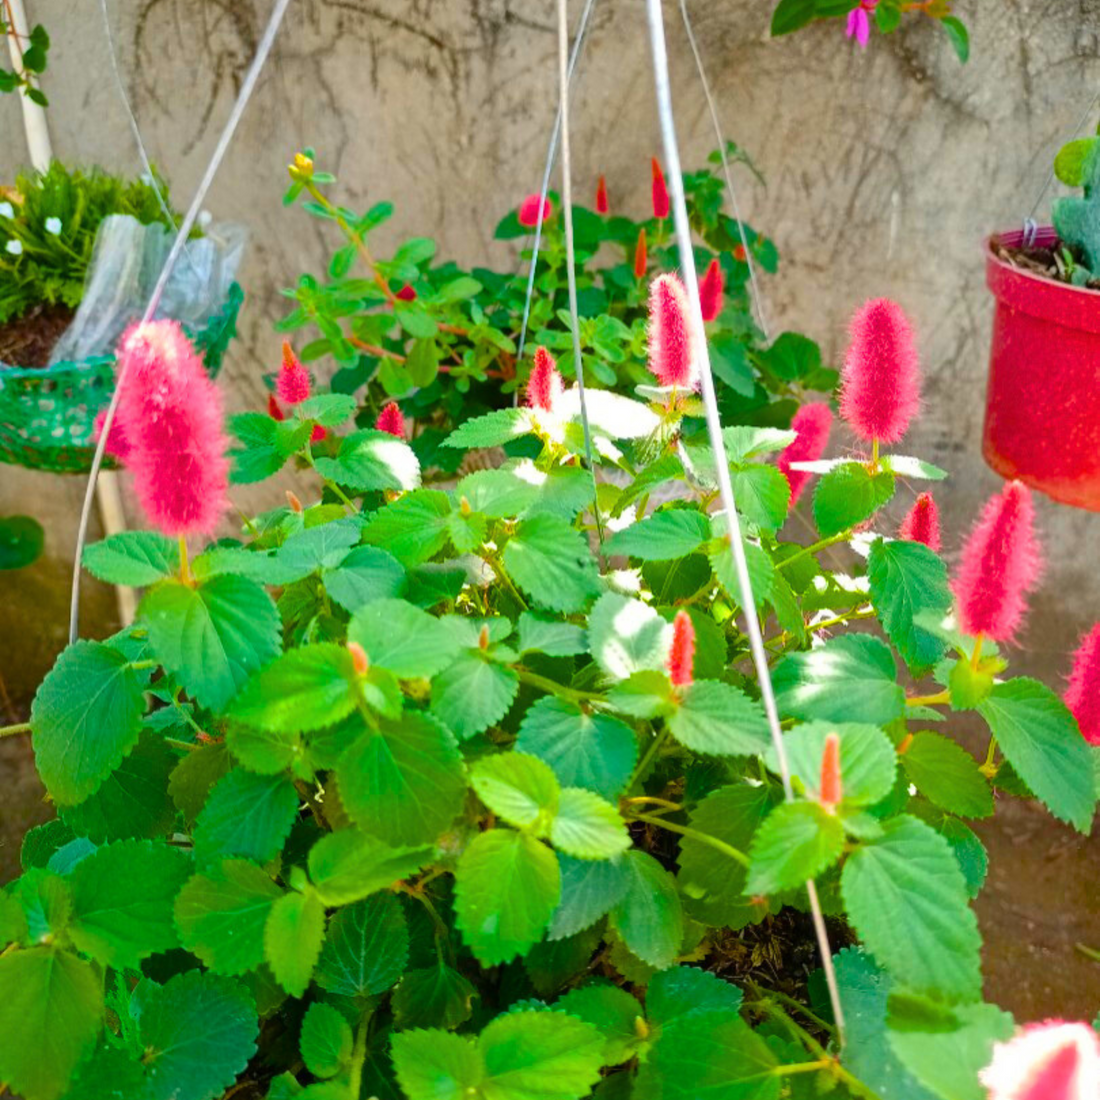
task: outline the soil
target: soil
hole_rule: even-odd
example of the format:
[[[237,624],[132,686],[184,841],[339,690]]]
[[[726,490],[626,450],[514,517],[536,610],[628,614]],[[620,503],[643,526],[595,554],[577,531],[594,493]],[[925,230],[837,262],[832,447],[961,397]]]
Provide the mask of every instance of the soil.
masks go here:
[[[43,304],[35,307],[26,314],[0,325],[0,362],[19,367],[41,368],[48,365],[50,355],[54,347],[71,322],[76,311],[62,304]]]
[[[1051,280],[1068,284],[1071,283],[1061,252],[1063,247],[1060,241],[1050,247],[1011,247],[1004,244],[998,236],[991,239],[991,249],[999,259],[1014,266]],[[1085,285],[1091,289],[1100,289],[1100,280],[1093,280]]]

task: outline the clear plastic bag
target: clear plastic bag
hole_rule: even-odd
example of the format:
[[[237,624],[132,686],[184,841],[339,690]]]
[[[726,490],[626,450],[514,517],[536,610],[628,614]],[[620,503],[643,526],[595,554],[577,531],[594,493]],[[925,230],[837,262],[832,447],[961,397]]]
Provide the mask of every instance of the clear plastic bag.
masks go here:
[[[110,215],[99,226],[82,300],[73,320],[53,350],[50,362],[77,361],[113,352],[123,331],[144,313],[176,234],[160,224],[143,225],[130,215]],[[156,314],[198,327],[222,307],[241,261],[247,238],[245,227],[231,223],[206,225],[203,237],[189,240],[169,279]]]

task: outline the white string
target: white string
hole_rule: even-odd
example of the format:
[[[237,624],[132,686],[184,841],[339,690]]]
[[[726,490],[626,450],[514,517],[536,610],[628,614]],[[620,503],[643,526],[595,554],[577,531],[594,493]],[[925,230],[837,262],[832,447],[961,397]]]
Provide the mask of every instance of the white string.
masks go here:
[[[701,56],[689,17],[686,0],[680,0],[682,19],[699,75],[714,130],[732,208],[738,227],[741,244],[744,251],[749,273],[751,292],[761,330],[766,340],[770,341],[769,327],[764,312],[763,298],[757,281],[756,268],[748,242],[733,182],[731,170],[727,155],[725,138],[720,122],[715,101],[711,92]]]
[[[156,312],[168,280],[183,249],[253,91],[291,0],[275,0],[275,5],[241,89],[192,201],[179,229],[148,303],[141,323],[147,323]],[[73,570],[70,611],[70,644],[77,639],[79,630],[79,603],[82,557],[97,479],[127,371],[127,363],[122,361],[94,455],[81,511]]]
[[[570,141],[569,136],[569,90],[567,0],[558,0],[558,27],[560,100],[558,114],[560,134],[562,186],[562,202],[565,234],[567,280],[575,369],[586,459],[593,481],[593,510],[599,542],[602,550],[603,530],[598,500],[598,489],[584,385],[584,372],[579,331],[572,210]],[[540,226],[542,208],[540,204]]]
[[[706,341],[699,338],[697,345],[706,423],[715,463],[721,500],[726,517],[726,534],[730,541],[740,592],[740,600],[763,703],[779,765],[785,797],[793,799],[789,765],[747,565],[723,437]],[[646,0],[653,59],[657,103],[683,279],[688,294],[693,323],[698,334],[704,331],[679,152],[675,130],[661,0]],[[816,890],[812,881],[806,883],[814,926],[833,1009],[839,1045],[843,1045],[844,1023],[828,937]]]

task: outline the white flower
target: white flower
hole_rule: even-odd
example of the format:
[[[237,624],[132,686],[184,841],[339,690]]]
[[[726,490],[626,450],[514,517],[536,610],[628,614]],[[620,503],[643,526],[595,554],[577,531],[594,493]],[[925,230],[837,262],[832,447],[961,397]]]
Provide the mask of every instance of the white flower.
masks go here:
[[[10,239],[5,246],[7,252],[14,256],[20,256],[23,252],[23,245],[18,239]]]
[[[58,237],[62,230],[62,223],[60,218],[56,217],[51,217],[46,219],[45,226],[46,232]]]
[[[10,202],[5,201],[0,203],[0,216],[9,219],[14,219],[14,208]]]

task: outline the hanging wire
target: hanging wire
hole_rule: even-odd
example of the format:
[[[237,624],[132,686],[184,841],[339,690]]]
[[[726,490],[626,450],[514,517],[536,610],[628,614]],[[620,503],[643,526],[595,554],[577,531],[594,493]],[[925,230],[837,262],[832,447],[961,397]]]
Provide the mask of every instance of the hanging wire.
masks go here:
[[[560,134],[562,186],[562,201],[565,235],[568,294],[575,368],[586,459],[593,481],[593,511],[601,551],[603,543],[603,529],[598,500],[598,488],[584,384],[584,371],[579,332],[579,315],[577,297],[572,209],[571,161],[569,133],[569,90],[570,72],[567,64],[568,46],[567,0],[558,0],[558,28],[560,100],[558,114]],[[533,274],[535,263],[534,258],[531,266]],[[542,206],[540,205],[540,226]]]
[[[542,223],[541,213],[545,206],[562,124],[562,103],[560,100],[550,138],[540,191],[539,216],[535,230],[517,353],[517,362],[522,361],[526,344],[526,339],[541,241]],[[586,0],[574,37],[574,43],[569,59],[565,82],[566,86],[572,82],[574,72],[581,50],[590,16],[595,5],[595,0]],[[519,401],[517,388],[515,400]]]
[[[793,798],[788,757],[779,718],[747,563],[725,449],[706,340],[696,340],[706,423],[715,463],[721,500],[726,517],[726,530],[734,560],[748,637],[764,707],[778,761],[786,800]],[[661,0],[646,0],[654,69],[657,103],[682,272],[696,333],[704,332],[679,152],[675,130]],[[839,1046],[844,1044],[844,1020],[828,936],[814,882],[808,881],[806,885],[815,932],[832,1004]]]
[[[715,133],[732,209],[737,222],[740,239],[748,267],[752,297],[760,328],[766,340],[770,341],[769,327],[765,316],[763,298],[757,281],[756,266],[748,242],[733,182],[731,169],[726,150],[726,142],[719,118],[715,101],[712,95],[690,19],[686,0],[679,0],[682,20],[694,59]]]
[[[191,203],[187,211],[155,285],[141,322],[146,323],[154,316],[169,278],[183,250],[207,194],[254,90],[261,71],[271,49],[290,0],[276,0],[272,13],[234,105]],[[124,360],[120,366],[93,459],[81,511],[75,554],[71,591],[69,643],[76,642],[79,631],[79,604],[82,557],[97,479],[127,371],[127,364]]]

